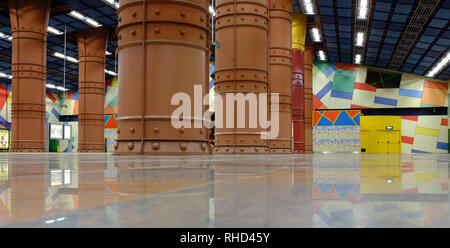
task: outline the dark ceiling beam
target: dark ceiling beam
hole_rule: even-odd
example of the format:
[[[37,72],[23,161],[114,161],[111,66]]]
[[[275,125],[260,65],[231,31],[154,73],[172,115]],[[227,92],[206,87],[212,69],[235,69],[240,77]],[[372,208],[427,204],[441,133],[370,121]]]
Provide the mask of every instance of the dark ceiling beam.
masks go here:
[[[73,6],[69,5],[61,5],[63,6],[59,6],[57,7],[51,8],[51,14],[57,14],[63,12],[65,12],[75,9]]]

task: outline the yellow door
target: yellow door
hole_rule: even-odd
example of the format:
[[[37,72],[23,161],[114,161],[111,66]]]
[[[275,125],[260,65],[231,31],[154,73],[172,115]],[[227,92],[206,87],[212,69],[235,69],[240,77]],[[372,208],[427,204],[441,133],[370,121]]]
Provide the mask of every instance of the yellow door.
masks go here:
[[[373,153],[379,153],[384,154],[388,153],[388,137],[385,131],[383,130],[376,130],[376,134],[375,136],[377,141],[376,146],[375,152]]]
[[[384,154],[391,153],[401,153],[401,116],[361,116],[361,153],[379,153]]]
[[[387,132],[388,140],[388,153],[391,154],[396,154],[401,153],[401,131],[399,130],[392,130]]]

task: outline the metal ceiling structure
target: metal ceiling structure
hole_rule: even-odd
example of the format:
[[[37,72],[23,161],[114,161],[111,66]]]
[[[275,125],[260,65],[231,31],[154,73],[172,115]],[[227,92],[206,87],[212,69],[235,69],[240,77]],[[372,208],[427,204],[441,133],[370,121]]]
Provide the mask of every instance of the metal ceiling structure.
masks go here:
[[[450,50],[450,29],[449,25],[450,9],[450,0],[372,0],[370,6],[364,44],[362,49],[355,46],[355,30],[359,30],[365,24],[356,18],[358,9],[358,0],[310,0],[315,6],[315,15],[308,15],[308,27],[320,27],[323,36],[321,43],[315,43],[315,50],[324,50],[327,55],[327,61],[354,64],[354,52],[359,50],[363,53],[361,64],[386,69],[422,75],[426,75]],[[443,80],[450,80],[450,70],[448,65],[434,77]],[[302,6],[303,0],[296,0],[295,7],[296,13],[303,13]]]
[[[318,27],[322,35],[322,41],[314,44],[316,50],[324,50],[329,62],[354,63],[354,52],[362,52],[361,64],[376,67],[423,75],[429,71],[449,52],[450,40],[450,29],[449,25],[450,9],[450,0],[370,0],[369,16],[367,22],[358,21],[356,14],[358,10],[358,0],[310,0],[315,6],[315,15],[308,15],[308,27]],[[116,71],[116,62],[115,53],[117,45],[115,30],[117,26],[116,8],[102,0],[53,0],[49,25],[61,31],[67,28],[68,35],[67,50],[67,55],[76,58],[78,57],[76,37],[76,31],[91,28],[88,24],[69,15],[70,11],[75,10],[95,20],[110,29],[110,39],[107,50],[112,54],[107,56],[106,69],[110,71]],[[49,33],[48,39],[47,68],[48,66],[47,83],[62,86],[64,71],[64,60],[53,56],[55,52],[64,53],[64,35],[53,35]],[[11,74],[11,42],[4,38],[0,38],[0,73]],[[78,64],[66,60],[66,89],[78,89]],[[0,32],[7,35],[11,35],[8,7],[7,1],[1,1],[0,6]],[[354,38],[358,30],[365,30],[366,34],[363,48],[355,46]],[[450,79],[450,70],[447,65],[434,77],[444,80]],[[302,4],[305,0],[294,0],[294,13],[303,13]],[[310,32],[306,32],[310,41]]]
[[[106,69],[110,71],[115,71],[115,53],[117,45],[115,30],[117,26],[117,20],[116,9],[112,6],[100,0],[71,0],[67,1],[59,0],[53,0],[49,26],[57,29],[63,32],[66,27],[67,33],[67,56],[78,59],[78,52],[76,36],[76,31],[91,28],[88,24],[69,15],[68,15],[73,9],[91,18],[110,29],[110,36],[107,51],[112,54],[107,56],[106,65]],[[59,86],[63,86],[64,67],[64,60],[54,56],[55,51],[64,54],[64,34],[58,35],[54,35],[49,32],[48,36],[47,53],[47,83]],[[7,39],[0,38],[0,72],[11,75],[11,53],[12,43]],[[78,89],[78,64],[66,60],[66,89]],[[11,34],[8,6],[7,0],[0,3],[0,32],[7,35]],[[111,78],[111,75],[106,74],[106,78]],[[51,89],[46,89],[50,91],[61,92]]]

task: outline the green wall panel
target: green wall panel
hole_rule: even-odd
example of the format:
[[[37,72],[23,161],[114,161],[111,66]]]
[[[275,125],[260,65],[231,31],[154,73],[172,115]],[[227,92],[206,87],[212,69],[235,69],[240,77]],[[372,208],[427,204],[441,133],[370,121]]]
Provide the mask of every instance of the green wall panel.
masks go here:
[[[353,93],[356,77],[356,71],[337,69],[336,70],[334,75],[333,86],[333,90],[336,91],[349,93]]]

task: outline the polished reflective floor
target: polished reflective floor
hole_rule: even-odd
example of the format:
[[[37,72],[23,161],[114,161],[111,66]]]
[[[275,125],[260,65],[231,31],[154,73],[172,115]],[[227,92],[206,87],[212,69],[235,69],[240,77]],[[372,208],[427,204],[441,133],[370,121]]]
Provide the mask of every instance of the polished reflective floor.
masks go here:
[[[449,174],[449,154],[388,155],[334,154],[294,155],[160,157],[144,156],[116,156],[104,154],[10,154],[0,154],[0,227],[233,227],[450,227]]]

